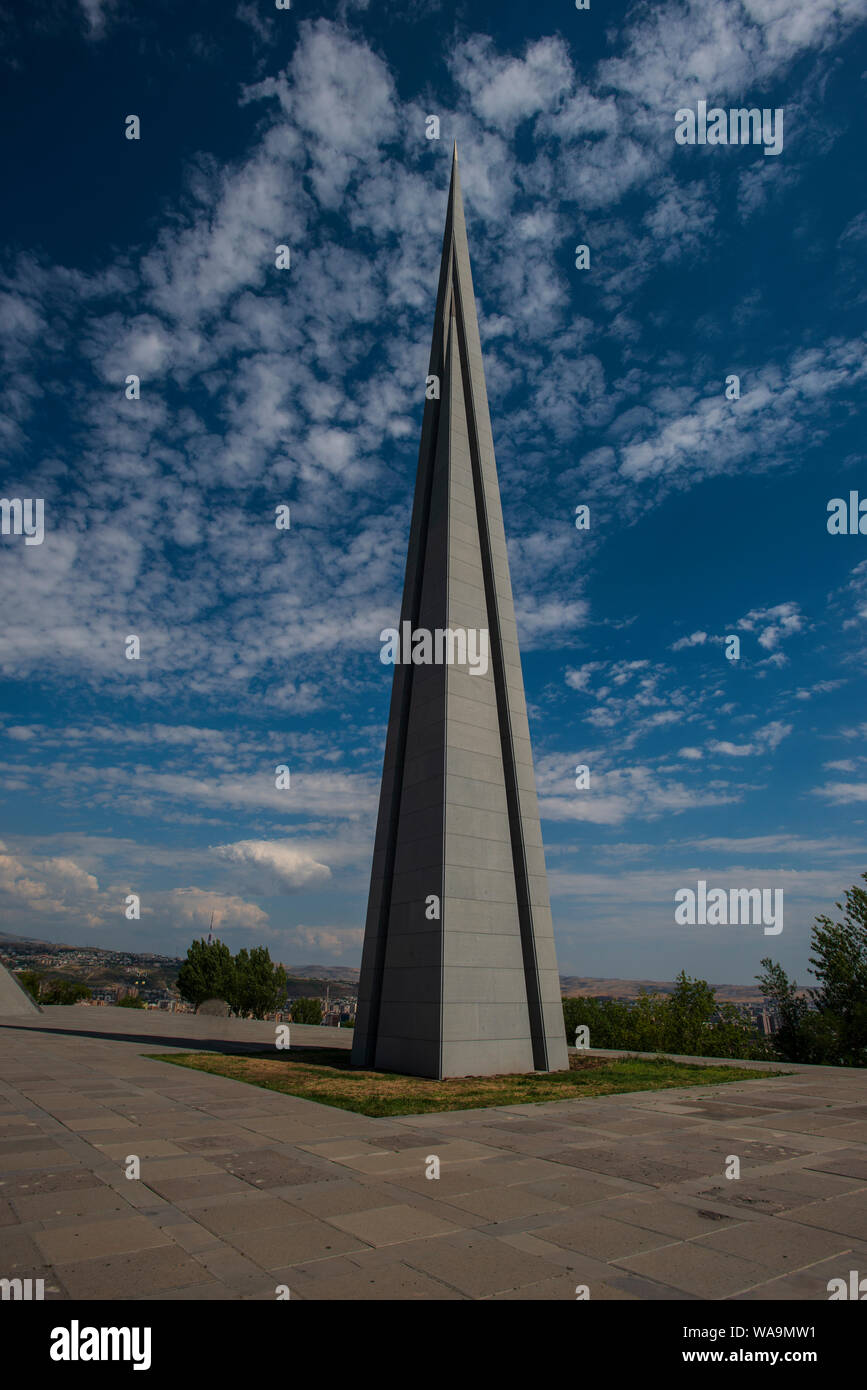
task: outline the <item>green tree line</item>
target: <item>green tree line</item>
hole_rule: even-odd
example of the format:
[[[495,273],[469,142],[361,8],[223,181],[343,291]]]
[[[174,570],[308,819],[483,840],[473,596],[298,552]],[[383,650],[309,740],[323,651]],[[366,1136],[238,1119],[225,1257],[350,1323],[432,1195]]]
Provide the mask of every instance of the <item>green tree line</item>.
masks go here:
[[[670,1052],[693,1055],[861,1067],[867,1066],[867,890],[857,885],[845,892],[845,904],[835,904],[841,920],[819,915],[812,928],[810,966],[819,986],[803,991],[770,956],[762,960],[763,973],[755,978],[781,1022],[770,1040],[758,1034],[747,1011],[734,1004],[718,1002],[713,986],[680,972],[671,995],[651,995],[643,991],[634,1003],[590,998],[563,998],[563,1008],[567,1039],[573,1044],[578,1026],[585,1025],[589,1031],[589,1046],[606,1049]]]
[[[736,1005],[717,1001],[715,989],[703,980],[692,979],[681,971],[671,995],[653,995],[643,991],[634,1002],[588,998],[563,998],[563,1009],[568,1043],[574,1043],[577,1028],[585,1024],[589,1032],[589,1046],[595,1048],[762,1060],[775,1056],[766,1039],[758,1035],[747,1012]]]

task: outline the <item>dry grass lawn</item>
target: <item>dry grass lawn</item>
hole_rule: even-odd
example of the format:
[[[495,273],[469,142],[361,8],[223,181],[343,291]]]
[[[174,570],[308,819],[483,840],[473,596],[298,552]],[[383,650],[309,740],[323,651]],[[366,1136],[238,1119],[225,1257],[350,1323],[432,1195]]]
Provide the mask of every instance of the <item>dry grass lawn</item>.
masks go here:
[[[439,1080],[352,1068],[348,1050],[317,1048],[235,1054],[197,1052],[153,1055],[155,1059],[220,1075],[269,1089],[371,1116],[404,1115],[570,1099],[653,1089],[714,1084],[780,1075],[779,1070],[745,1070],[736,1066],[683,1064],[663,1058],[597,1058],[570,1054],[570,1069],[563,1072],[455,1078]]]

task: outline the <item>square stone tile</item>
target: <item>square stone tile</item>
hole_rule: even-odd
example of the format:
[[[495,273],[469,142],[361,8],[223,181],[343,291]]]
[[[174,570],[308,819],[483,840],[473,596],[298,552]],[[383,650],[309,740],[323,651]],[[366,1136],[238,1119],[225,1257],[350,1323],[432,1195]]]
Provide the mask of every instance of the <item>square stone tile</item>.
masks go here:
[[[731,1301],[798,1301],[828,1301],[830,1294],[828,1284],[831,1279],[841,1277],[849,1281],[849,1255],[841,1257],[837,1256],[802,1269],[776,1277],[733,1297]],[[857,1265],[859,1270],[867,1268],[867,1262],[863,1261]]]
[[[528,1191],[565,1207],[575,1207],[621,1195],[649,1191],[646,1185],[619,1181],[615,1183],[604,1181],[601,1177],[566,1167],[562,1171],[562,1176],[520,1184],[520,1189]]]
[[[584,1210],[566,1220],[561,1218],[549,1225],[535,1225],[533,1233],[537,1238],[602,1261],[611,1261],[621,1256],[655,1249],[674,1243],[671,1236],[636,1226],[593,1212]]]
[[[488,1161],[479,1163],[448,1165],[441,1168],[440,1179],[436,1181],[437,1191],[441,1200],[447,1200],[451,1194],[473,1191],[499,1185],[503,1180],[491,1171],[493,1165]],[[391,1185],[427,1196],[434,1180],[425,1178],[423,1170],[417,1171],[413,1170],[387,1173],[387,1181]]]
[[[197,1204],[192,1214],[197,1222],[219,1235],[228,1235],[234,1232],[280,1228],[305,1219],[305,1214],[274,1197],[252,1190],[248,1196],[237,1198],[224,1198]]]
[[[705,1248],[696,1242],[683,1242],[658,1249],[616,1258],[617,1265],[672,1287],[705,1299],[725,1299],[767,1280],[767,1267],[756,1262]]]
[[[105,1185],[95,1187],[74,1189],[70,1192],[50,1193],[15,1197],[15,1206],[23,1222],[42,1221],[48,1225],[69,1224],[79,1218],[96,1214],[130,1210],[129,1205],[113,1188]]]
[[[47,1262],[41,1249],[36,1245],[33,1233],[13,1227],[7,1227],[3,1229],[2,1242],[0,1246],[0,1262],[2,1266],[0,1277],[43,1277],[43,1269]]]
[[[806,1226],[812,1226],[843,1235],[850,1242],[867,1241],[867,1199],[862,1191],[849,1195],[830,1198],[823,1201],[791,1209],[785,1214],[788,1220]]]
[[[606,1202],[595,1204],[592,1211],[610,1218],[673,1238],[686,1239],[713,1233],[722,1227],[740,1225],[742,1219],[732,1214],[727,1215],[706,1207],[699,1207],[664,1196],[641,1196],[623,1195],[609,1198]]]
[[[255,1150],[237,1157],[224,1159],[226,1171],[252,1186],[260,1188],[287,1187],[317,1182],[325,1182],[339,1179],[341,1175],[339,1168],[333,1174],[319,1166],[309,1165],[294,1161],[270,1150]]]
[[[471,1193],[455,1195],[447,1200],[449,1204],[482,1217],[490,1224],[562,1211],[564,1205],[532,1192],[526,1185],[515,1185],[501,1188],[491,1187]]]
[[[488,1300],[527,1301],[578,1301],[578,1287],[588,1288],[591,1302],[620,1300],[625,1301],[640,1301],[639,1293],[631,1293],[603,1281],[595,1280],[592,1285],[578,1278],[574,1273],[557,1275],[537,1283],[517,1289],[488,1296]]]
[[[203,1155],[227,1153],[235,1157],[251,1150],[261,1150],[261,1137],[257,1134],[233,1133],[219,1134],[189,1135],[178,1140],[178,1151]]]
[[[240,1196],[255,1190],[241,1180],[223,1172],[214,1173],[181,1178],[151,1179],[147,1185],[150,1190],[167,1200],[183,1208],[189,1203],[197,1203],[203,1198],[219,1195],[231,1195]]]
[[[619,1177],[648,1186],[659,1187],[702,1175],[707,1172],[707,1166],[703,1159],[695,1158],[676,1150],[670,1152],[652,1141],[637,1143],[624,1143],[620,1145],[575,1147],[551,1153],[547,1157],[551,1162],[611,1177]]]
[[[313,1217],[328,1218],[381,1208],[393,1202],[401,1189],[393,1185],[363,1185],[350,1181],[335,1181],[306,1188],[274,1189],[279,1195],[286,1194],[286,1203],[297,1211]]]
[[[0,1178],[0,1196],[10,1198],[18,1195],[27,1196],[42,1193],[70,1191],[88,1187],[104,1186],[100,1177],[79,1164],[73,1163],[64,1168],[57,1169],[52,1166],[48,1170],[7,1174]]]
[[[194,1261],[210,1275],[232,1289],[235,1296],[242,1290],[249,1288],[250,1281],[254,1281],[257,1288],[267,1287],[262,1277],[269,1278],[258,1264],[230,1245],[224,1244],[206,1247],[199,1251],[192,1252]]]
[[[823,1230],[794,1224],[793,1220],[761,1219],[700,1237],[696,1243],[708,1249],[742,1257],[777,1272],[803,1268],[844,1252],[849,1247],[846,1238]]]
[[[0,1175],[4,1176],[18,1172],[57,1168],[63,1166],[76,1166],[76,1160],[58,1145],[49,1143],[47,1139],[39,1149],[28,1148],[8,1151],[0,1156]]]
[[[95,1219],[91,1216],[83,1216],[75,1224],[55,1227],[35,1233],[34,1240],[48,1262],[58,1265],[71,1262],[133,1251],[139,1251],[165,1244],[168,1238],[142,1216],[120,1216],[114,1219]]]
[[[96,1145],[107,1157],[115,1159],[123,1166],[127,1157],[132,1154],[142,1159],[159,1157],[184,1156],[185,1150],[177,1145],[167,1140],[158,1138],[141,1139],[137,1134],[120,1143],[110,1142]]]
[[[400,1248],[401,1258],[413,1267],[418,1268],[472,1298],[478,1298],[522,1288],[563,1272],[558,1265],[514,1248],[504,1241],[479,1233],[472,1233],[445,1237]]]
[[[368,1248],[366,1242],[337,1228],[333,1224],[317,1220],[305,1220],[272,1230],[235,1232],[229,1238],[231,1244],[255,1263],[265,1269],[288,1267],[295,1263],[342,1254],[354,1250]]]
[[[424,1237],[443,1235],[460,1228],[454,1223],[440,1215],[408,1205],[391,1205],[328,1218],[329,1224],[358,1237],[369,1245],[376,1247],[391,1245]]]
[[[76,1133],[87,1133],[91,1131],[109,1132],[121,1130],[135,1133],[137,1126],[123,1116],[108,1111],[99,1114],[92,1114],[76,1119],[70,1117],[65,1119],[64,1123],[68,1129]]]
[[[376,1269],[355,1270],[351,1273],[329,1273],[332,1261],[325,1261],[323,1277],[312,1279],[298,1279],[296,1270],[290,1268],[276,1273],[275,1277],[288,1284],[293,1296],[305,1301],[317,1300],[340,1301],[425,1301],[460,1300],[465,1296],[399,1261]]]
[[[176,1245],[164,1245],[159,1248],[139,1250],[105,1258],[92,1258],[59,1264],[56,1269],[59,1277],[73,1299],[136,1299],[167,1290],[177,1291],[186,1285],[197,1286],[209,1282],[210,1277],[197,1262]]]
[[[859,1180],[867,1186],[867,1148],[853,1149],[833,1150],[808,1161],[804,1166],[809,1170],[827,1174],[839,1175]]]
[[[181,1157],[149,1158],[141,1164],[141,1180],[150,1186],[170,1179],[222,1174],[223,1170],[220,1166],[200,1156],[186,1155]]]

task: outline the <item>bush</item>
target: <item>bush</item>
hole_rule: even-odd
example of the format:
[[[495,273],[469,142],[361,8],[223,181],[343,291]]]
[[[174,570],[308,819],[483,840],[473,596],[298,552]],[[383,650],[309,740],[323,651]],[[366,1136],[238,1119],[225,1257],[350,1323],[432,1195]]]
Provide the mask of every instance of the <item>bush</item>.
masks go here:
[[[671,995],[654,995],[644,992],[633,1002],[587,998],[569,998],[562,1001],[568,1043],[573,1044],[577,1026],[586,1025],[589,1031],[589,1045],[594,1048],[759,1060],[769,1059],[773,1055],[765,1039],[758,1035],[748,1014],[733,1004],[717,1002],[714,989],[704,981],[691,978],[681,971]]]
[[[92,997],[90,988],[80,983],[66,980],[60,980],[52,983],[40,997],[39,1002],[43,1005],[72,1005],[83,999]]]
[[[317,1025],[322,1023],[322,1004],[320,998],[300,998],[293,1001],[291,1005],[291,1022],[298,1024],[310,1024]]]
[[[23,988],[31,995],[33,999],[38,1001],[42,977],[40,974],[34,971],[25,970],[17,973],[16,978]]]

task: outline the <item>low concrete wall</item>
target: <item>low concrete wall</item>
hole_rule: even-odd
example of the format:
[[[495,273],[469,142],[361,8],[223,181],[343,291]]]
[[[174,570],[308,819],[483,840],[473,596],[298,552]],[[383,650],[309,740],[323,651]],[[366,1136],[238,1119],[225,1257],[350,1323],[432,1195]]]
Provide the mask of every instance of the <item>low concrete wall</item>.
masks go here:
[[[113,1006],[48,1006],[32,1017],[0,1018],[0,1025],[30,1028],[42,1032],[58,1031],[139,1039],[153,1046],[181,1048],[206,1042],[228,1046],[273,1045],[277,1027],[276,1023],[153,1010],[130,1009]],[[351,1048],[354,1030],[338,1027],[289,1024],[291,1045]]]

